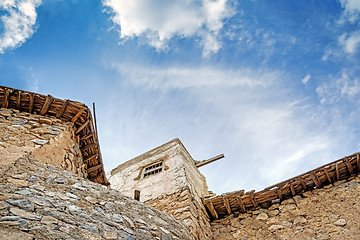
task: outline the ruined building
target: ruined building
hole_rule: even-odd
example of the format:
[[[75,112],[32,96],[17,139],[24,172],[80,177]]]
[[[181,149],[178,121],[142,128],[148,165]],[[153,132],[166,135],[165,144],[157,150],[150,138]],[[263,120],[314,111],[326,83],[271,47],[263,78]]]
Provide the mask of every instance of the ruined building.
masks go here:
[[[216,196],[209,191],[204,176],[199,172],[199,167],[214,160],[200,162],[194,160],[178,138],[120,165],[105,176],[97,134],[95,118],[91,114],[90,109],[82,103],[0,86],[0,236],[4,239],[218,239],[360,239],[360,179],[358,175],[360,171],[360,163],[359,152],[335,161],[298,176],[268,187],[258,192],[241,190]]]

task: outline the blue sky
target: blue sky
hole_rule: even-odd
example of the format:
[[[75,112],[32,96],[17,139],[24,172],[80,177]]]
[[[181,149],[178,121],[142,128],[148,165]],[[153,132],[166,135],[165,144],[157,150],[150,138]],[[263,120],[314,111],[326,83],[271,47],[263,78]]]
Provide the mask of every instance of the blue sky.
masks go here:
[[[0,0],[0,84],[13,87],[83,102],[89,106],[96,102],[99,134],[105,169],[110,170],[121,163],[175,138],[180,138],[195,159],[203,160],[224,152],[226,158],[200,169],[207,178],[209,188],[218,194],[241,189],[257,190],[339,158],[359,151],[360,115],[359,105],[360,87],[360,0],[296,1],[278,0],[274,1],[256,0],[243,1],[213,0],[166,1],[162,0],[98,0]]]

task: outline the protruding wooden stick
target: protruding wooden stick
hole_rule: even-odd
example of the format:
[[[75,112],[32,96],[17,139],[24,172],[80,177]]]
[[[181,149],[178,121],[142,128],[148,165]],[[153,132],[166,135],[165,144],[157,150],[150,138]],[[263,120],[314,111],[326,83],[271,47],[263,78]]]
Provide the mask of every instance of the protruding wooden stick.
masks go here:
[[[218,160],[224,158],[224,154],[220,154],[220,155],[214,157],[207,160],[205,160],[198,162],[195,164],[198,168],[213,162]],[[96,121],[95,122],[96,124]]]

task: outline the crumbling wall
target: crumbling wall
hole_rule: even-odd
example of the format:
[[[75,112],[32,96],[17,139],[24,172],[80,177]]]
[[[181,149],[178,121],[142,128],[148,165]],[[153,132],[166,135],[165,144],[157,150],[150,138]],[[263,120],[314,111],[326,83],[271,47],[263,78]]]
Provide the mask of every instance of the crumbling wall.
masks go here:
[[[53,117],[42,116],[19,111],[14,109],[0,108],[0,155],[2,156],[0,160],[0,165],[7,165],[12,164],[17,159],[31,152],[35,157],[43,162],[57,167],[61,167],[83,177],[87,177],[83,165],[83,159],[78,144],[75,140],[72,123],[62,121]]]
[[[140,200],[147,204],[156,208],[182,221],[188,225],[193,236],[197,239],[205,240],[210,238],[210,226],[207,214],[202,202],[201,198],[209,194],[207,188],[205,177],[199,171],[195,165],[194,161],[178,138],[167,143],[127,162],[114,169],[108,177],[111,187],[118,190],[126,195],[130,197],[134,197],[134,190],[140,190]],[[160,161],[163,161],[165,169],[160,172],[144,178],[142,178],[142,172],[145,167]]]
[[[76,176],[69,172],[39,162],[30,155],[15,161],[13,165],[1,166],[0,171],[0,233],[1,239],[124,239],[132,240],[139,239],[169,239],[188,240],[192,239],[187,226],[183,223],[159,211],[140,202],[123,196],[117,191]]]
[[[303,193],[303,196],[298,196],[284,201],[280,204],[274,204],[268,209],[261,209],[243,214],[233,214],[221,220],[216,220],[211,223],[213,238],[217,240],[228,239],[297,239],[301,240],[306,239],[359,239],[360,233],[360,177],[350,179],[337,182],[333,185],[328,185],[323,188]]]

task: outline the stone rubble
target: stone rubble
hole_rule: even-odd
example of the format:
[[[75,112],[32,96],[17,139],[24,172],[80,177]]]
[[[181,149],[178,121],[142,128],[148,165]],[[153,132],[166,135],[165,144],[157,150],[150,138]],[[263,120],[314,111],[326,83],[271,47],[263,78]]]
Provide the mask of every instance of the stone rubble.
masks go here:
[[[129,240],[142,239],[174,240],[179,239],[192,239],[188,227],[183,223],[145,204],[121,195],[118,191],[110,189],[102,185],[91,182],[65,171],[39,162],[30,155],[17,160],[14,165],[4,167],[0,169],[0,236],[4,239],[125,239]]]
[[[303,196],[296,196],[293,198],[285,200],[280,204],[275,204],[266,209],[261,209],[244,213],[236,213],[219,220],[212,221],[211,224],[213,235],[213,239],[219,240],[228,239],[250,239],[255,240],[260,239],[297,240],[310,239],[308,240],[325,239],[352,240],[359,239],[360,233],[360,177],[358,176],[344,181],[308,192],[303,193]]]

